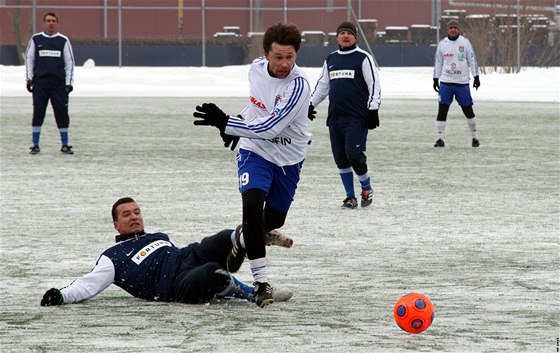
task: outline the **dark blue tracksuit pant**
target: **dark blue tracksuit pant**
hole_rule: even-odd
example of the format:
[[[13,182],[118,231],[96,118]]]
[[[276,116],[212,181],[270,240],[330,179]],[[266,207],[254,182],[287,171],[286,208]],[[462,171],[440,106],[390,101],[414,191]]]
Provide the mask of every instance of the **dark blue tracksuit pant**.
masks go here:
[[[197,304],[207,302],[213,298],[216,293],[215,289],[217,284],[213,279],[219,280],[215,275],[215,271],[219,269],[227,269],[227,257],[233,246],[231,238],[232,229],[226,229],[214,235],[206,237],[199,243],[193,243],[188,246],[190,250],[182,261],[180,267],[173,285],[173,295],[174,301],[192,304]]]
[[[65,89],[65,83],[63,79],[53,75],[46,75],[48,76],[36,77],[34,79],[33,94],[33,113],[32,126],[42,126],[45,117],[47,106],[50,99],[51,102],[58,129],[69,127],[69,119],[68,108],[69,96]]]

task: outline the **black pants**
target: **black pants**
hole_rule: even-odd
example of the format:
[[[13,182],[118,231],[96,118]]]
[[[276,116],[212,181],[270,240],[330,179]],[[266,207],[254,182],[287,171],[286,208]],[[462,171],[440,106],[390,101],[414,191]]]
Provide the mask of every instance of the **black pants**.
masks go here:
[[[56,122],[59,129],[69,127],[69,117],[68,110],[69,96],[65,89],[65,82],[56,76],[48,76],[44,77],[34,78],[33,99],[33,115],[32,126],[42,126],[44,121],[49,100],[51,101]]]
[[[226,229],[212,236],[206,237],[199,243],[190,244],[188,247],[190,249],[181,264],[173,284],[173,301],[191,304],[198,304],[207,302],[211,300],[222,288],[218,285],[223,281],[223,277],[215,275],[215,271],[219,269],[227,269],[227,257],[233,246],[231,238],[232,229]],[[218,292],[215,288],[221,288]]]
[[[362,175],[368,172],[367,162],[367,158],[365,154],[368,131],[367,126],[363,125],[353,124],[354,125],[339,126],[329,125],[329,131],[332,151],[335,162],[339,170],[351,167],[357,175]]]

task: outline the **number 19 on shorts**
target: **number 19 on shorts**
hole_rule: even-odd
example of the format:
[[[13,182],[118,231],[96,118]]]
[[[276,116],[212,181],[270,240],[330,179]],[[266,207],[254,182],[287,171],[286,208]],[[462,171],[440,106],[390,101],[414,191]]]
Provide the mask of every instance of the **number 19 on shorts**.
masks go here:
[[[249,183],[249,173],[245,172],[239,176],[239,188],[241,188]]]

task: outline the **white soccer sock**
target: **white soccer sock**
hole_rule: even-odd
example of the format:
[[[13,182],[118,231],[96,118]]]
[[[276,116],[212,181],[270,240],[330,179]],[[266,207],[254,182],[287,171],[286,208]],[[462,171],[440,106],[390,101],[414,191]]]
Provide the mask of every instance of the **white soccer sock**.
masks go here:
[[[467,120],[468,125],[471,132],[472,138],[477,138],[478,140],[477,127],[477,118],[475,117],[472,118]]]
[[[254,280],[261,283],[267,283],[268,281],[266,263],[266,258],[262,257],[264,258],[252,259],[254,260],[249,260],[251,270]]]
[[[438,139],[445,140],[445,135],[446,121],[436,121],[436,126],[438,135]]]

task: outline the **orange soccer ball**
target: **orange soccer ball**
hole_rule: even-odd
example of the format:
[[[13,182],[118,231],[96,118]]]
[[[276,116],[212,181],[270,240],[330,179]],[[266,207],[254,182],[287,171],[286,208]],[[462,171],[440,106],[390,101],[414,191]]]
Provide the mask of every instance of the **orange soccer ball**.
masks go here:
[[[411,293],[401,297],[396,303],[394,307],[394,318],[398,326],[404,331],[415,334],[423,332],[432,324],[434,317],[434,308],[432,303],[425,295],[418,293]]]

